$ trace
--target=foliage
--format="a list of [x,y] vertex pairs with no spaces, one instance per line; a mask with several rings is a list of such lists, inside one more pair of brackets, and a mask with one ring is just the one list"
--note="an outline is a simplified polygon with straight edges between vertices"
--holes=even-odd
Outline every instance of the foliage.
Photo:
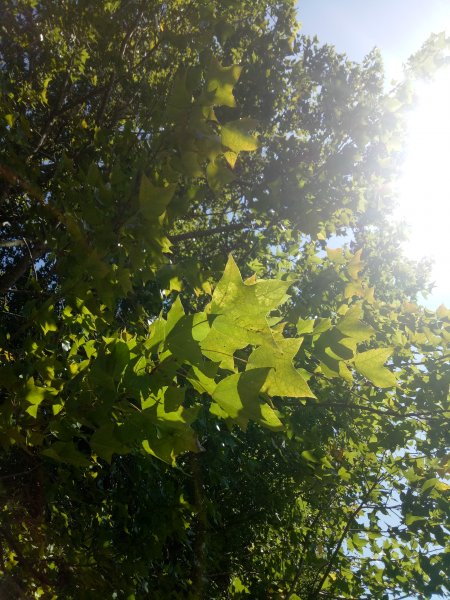
[[[302,598],[395,598],[408,593],[421,597],[444,593],[448,558],[448,483],[448,408],[450,313],[444,306],[433,312],[416,305],[415,296],[423,287],[423,275],[402,257],[386,224],[392,202],[388,184],[395,178],[402,111],[412,100],[408,81],[385,95],[379,56],[374,51],[360,66],[296,32],[294,5],[289,0],[190,2],[8,0],[2,25],[0,167],[2,201],[0,289],[2,293],[0,458],[0,592],[4,598]],[[435,35],[408,68],[442,60],[448,41]],[[336,250],[329,240],[340,233],[356,241]]]

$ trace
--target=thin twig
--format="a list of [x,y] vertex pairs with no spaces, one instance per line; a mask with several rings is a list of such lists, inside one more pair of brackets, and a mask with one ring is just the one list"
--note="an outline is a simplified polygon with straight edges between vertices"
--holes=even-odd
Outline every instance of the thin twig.
[[29,245],[25,237],[22,237],[23,241],[28,251],[31,263],[35,278],[36,282],[38,281],[38,278],[35,266],[35,262]]

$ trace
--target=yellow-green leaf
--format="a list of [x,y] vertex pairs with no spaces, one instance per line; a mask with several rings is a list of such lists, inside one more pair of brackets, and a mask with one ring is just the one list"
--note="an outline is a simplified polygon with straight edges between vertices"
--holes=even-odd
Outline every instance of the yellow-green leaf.
[[143,174],[141,180],[139,192],[139,200],[140,210],[146,219],[151,220],[156,220],[157,217],[164,213],[174,194],[176,188],[176,184],[171,184],[164,187],[158,187],[152,184],[145,174]]
[[214,390],[212,397],[222,410],[226,412],[232,420],[245,429],[250,419],[257,422],[274,431],[280,430],[284,427],[273,409],[259,398],[259,392],[265,381],[268,373],[268,369],[255,369],[246,372],[233,374],[221,380]]
[[372,327],[363,323],[360,319],[363,313],[362,309],[358,304],[348,310],[343,317],[339,321],[336,326],[340,332],[353,339],[360,342],[368,339],[375,334],[375,332]]
[[213,57],[207,75],[207,90],[210,94],[205,94],[202,98],[202,103],[210,105],[236,107],[236,102],[233,93],[233,89],[240,76],[242,68],[237,65],[232,65],[224,68],[215,57]]
[[275,347],[272,345],[263,345],[255,349],[250,356],[248,362],[247,369],[269,367],[271,368],[262,389],[272,396],[281,396],[297,398],[306,397],[315,398],[306,381],[297,370],[293,367],[293,360],[299,349],[303,338],[283,338],[278,340]]
[[391,355],[392,355],[393,349],[389,348],[376,348],[356,355],[354,364],[357,371],[363,375],[375,385],[381,388],[395,387],[397,383],[396,375],[387,368],[384,365]]
[[213,191],[217,192],[221,190],[224,186],[234,181],[235,177],[233,173],[228,167],[225,161],[222,160],[218,159],[210,161],[206,169],[206,176],[208,184]]
[[253,119],[244,118],[229,122],[222,127],[221,132],[221,138],[222,144],[237,154],[242,151],[255,151],[258,147],[258,141],[256,137],[249,132],[255,129],[256,123]]

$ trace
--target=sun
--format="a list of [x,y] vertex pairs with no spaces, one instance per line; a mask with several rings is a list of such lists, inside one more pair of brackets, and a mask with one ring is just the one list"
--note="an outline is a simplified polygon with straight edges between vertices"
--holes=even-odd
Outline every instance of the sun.
[[450,67],[438,72],[433,81],[419,84],[417,90],[418,98],[417,107],[407,116],[407,127],[408,133],[405,159],[399,184],[399,204],[396,216],[408,223],[410,234],[409,241],[404,245],[407,255],[417,260],[425,256],[432,258],[434,262],[431,280],[435,282],[435,288],[432,295],[426,303],[432,309],[443,303],[450,307]]

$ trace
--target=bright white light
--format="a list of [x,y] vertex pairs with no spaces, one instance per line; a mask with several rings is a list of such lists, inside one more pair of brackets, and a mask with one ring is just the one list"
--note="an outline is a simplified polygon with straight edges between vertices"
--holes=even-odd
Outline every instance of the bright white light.
[[397,216],[408,223],[410,227],[410,239],[404,248],[408,256],[417,259],[427,256],[435,261],[431,279],[436,284],[432,296],[426,304],[435,309],[441,302],[450,307],[450,67],[438,73],[434,81],[421,84],[418,89],[418,106],[408,117],[408,137],[405,161],[400,186],[399,208]]

